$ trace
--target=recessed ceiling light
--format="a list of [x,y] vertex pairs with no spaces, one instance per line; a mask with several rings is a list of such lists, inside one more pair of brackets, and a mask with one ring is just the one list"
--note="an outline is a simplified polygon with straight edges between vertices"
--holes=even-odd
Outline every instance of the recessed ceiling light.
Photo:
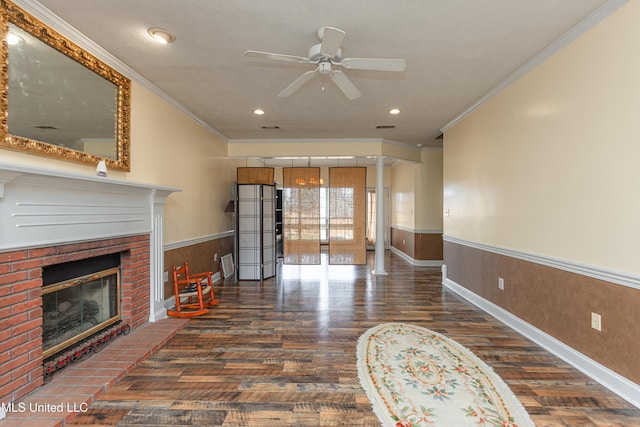
[[260,109],[255,109],[254,112],[254,114],[259,115],[263,115],[265,114],[264,110]]
[[165,29],[156,27],[148,28],[148,34],[154,39],[160,43],[165,44],[171,43],[171,42],[175,41],[176,37],[172,33]]
[[400,110],[396,108],[394,108],[389,111],[389,114],[396,115],[400,113]]

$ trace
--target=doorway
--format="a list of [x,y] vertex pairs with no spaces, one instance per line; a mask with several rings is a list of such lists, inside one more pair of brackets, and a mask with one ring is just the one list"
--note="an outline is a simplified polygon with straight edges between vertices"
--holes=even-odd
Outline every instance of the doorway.
[[364,264],[366,260],[366,220],[367,216],[366,199],[366,167],[341,167],[329,168],[329,186],[325,187],[318,168],[307,167],[298,168],[283,168],[283,243],[284,250],[283,259],[285,264],[318,264],[321,243],[328,249],[330,264]]
[[[376,223],[378,215],[376,211],[377,203],[376,187],[367,187],[366,194],[367,207],[366,230],[366,236],[367,250],[374,250],[377,237],[376,234]],[[384,250],[390,249],[390,191],[388,187],[384,187],[383,198],[384,196],[384,210],[383,214],[384,228]]]

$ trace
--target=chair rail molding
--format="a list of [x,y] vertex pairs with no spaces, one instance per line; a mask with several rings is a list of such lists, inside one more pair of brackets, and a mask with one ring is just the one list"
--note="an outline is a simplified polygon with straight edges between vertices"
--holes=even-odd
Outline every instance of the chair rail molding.
[[443,241],[448,242],[518,259],[574,273],[601,280],[636,289],[640,289],[640,276],[630,273],[613,270],[597,266],[588,265],[572,261],[555,258],[501,247],[461,239],[451,236],[443,235]]

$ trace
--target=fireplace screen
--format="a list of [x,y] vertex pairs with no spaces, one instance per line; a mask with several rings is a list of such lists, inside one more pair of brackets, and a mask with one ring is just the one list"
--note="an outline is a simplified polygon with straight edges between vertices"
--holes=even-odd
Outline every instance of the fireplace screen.
[[43,287],[43,357],[45,358],[57,353],[120,320],[120,309],[119,298],[120,292],[119,268],[116,267],[96,273],[68,280]]

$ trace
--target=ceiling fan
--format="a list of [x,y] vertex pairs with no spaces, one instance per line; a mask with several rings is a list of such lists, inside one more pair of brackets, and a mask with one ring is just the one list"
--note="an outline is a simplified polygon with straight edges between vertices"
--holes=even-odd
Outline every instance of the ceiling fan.
[[287,97],[291,95],[316,75],[328,75],[349,100],[356,99],[361,96],[360,92],[347,76],[340,70],[334,68],[339,67],[347,69],[400,72],[406,69],[405,59],[357,58],[342,58],[341,45],[345,35],[345,31],[332,27],[321,27],[316,33],[321,42],[311,47],[307,57],[305,57],[251,50],[244,51],[245,56],[267,59],[282,62],[291,62],[314,65],[315,69],[304,73],[277,95],[279,97]]

